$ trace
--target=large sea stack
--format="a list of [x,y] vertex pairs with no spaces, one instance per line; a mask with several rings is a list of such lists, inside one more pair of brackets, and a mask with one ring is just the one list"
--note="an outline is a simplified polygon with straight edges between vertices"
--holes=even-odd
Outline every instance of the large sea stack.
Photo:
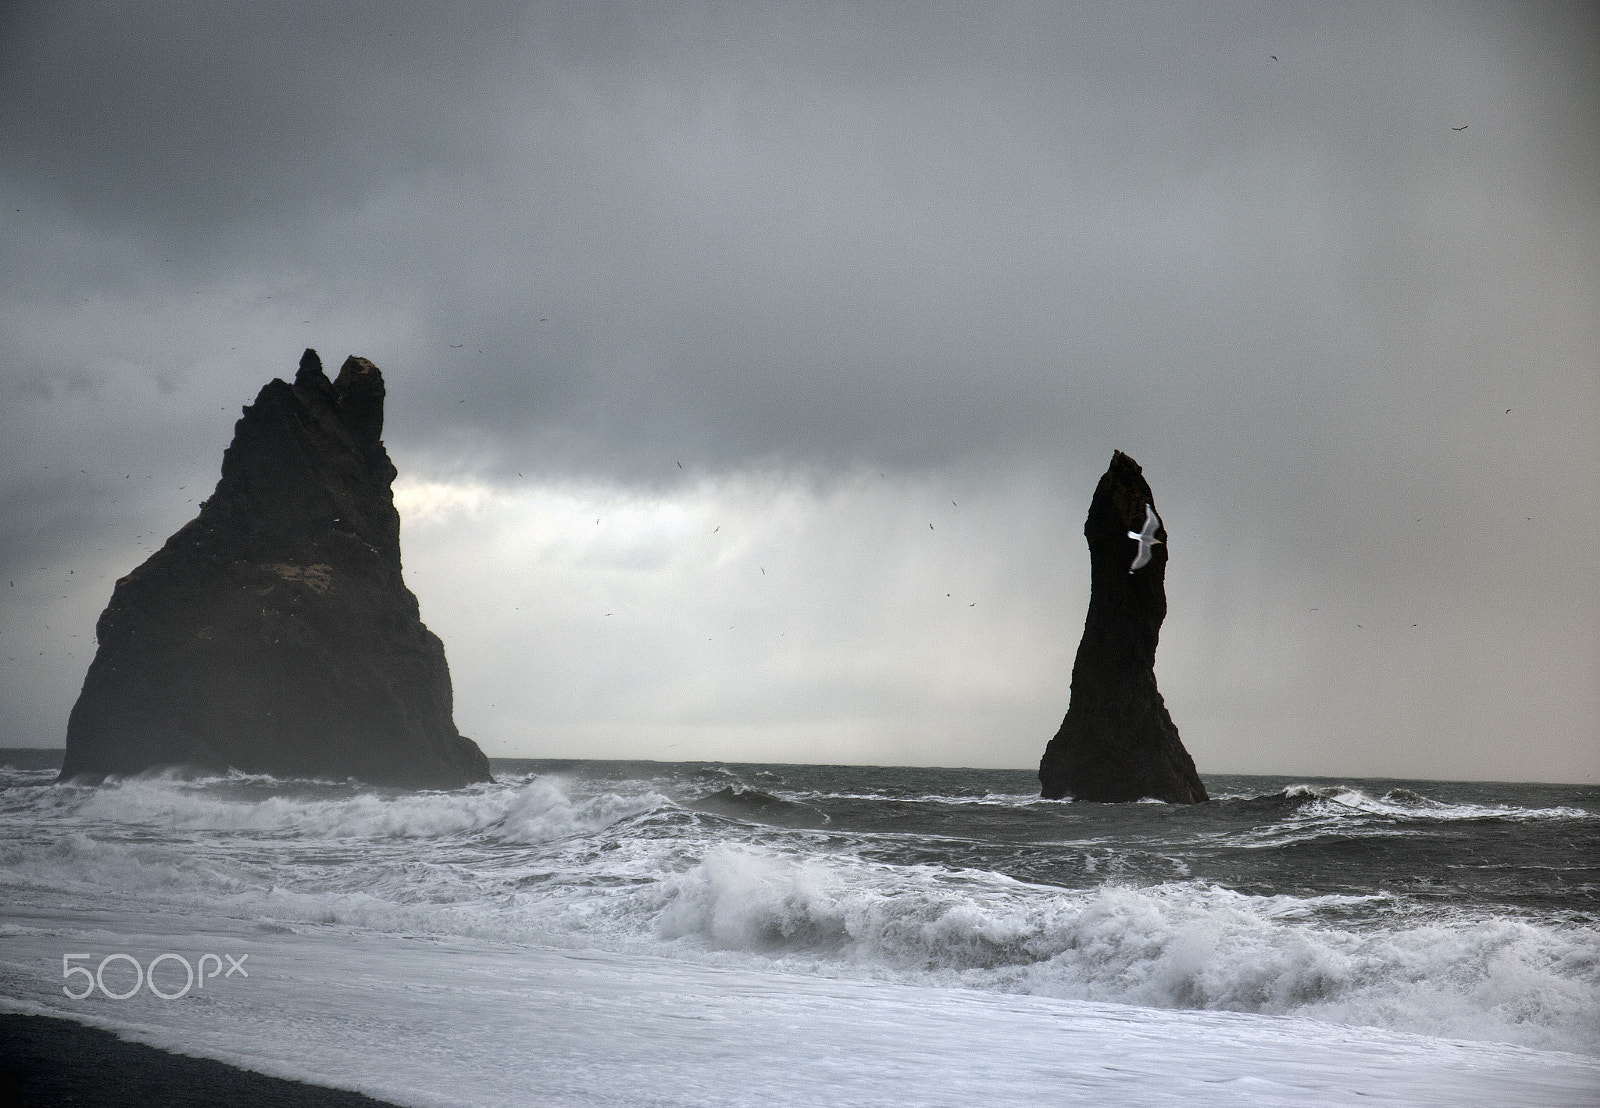
[[315,351],[305,351],[293,385],[273,379],[244,411],[223,459],[220,482],[197,516],[118,584],[96,627],[98,650],[69,721],[62,779],[132,773],[164,766],[359,780],[389,787],[454,787],[490,779],[487,757],[454,725],[452,687],[442,643],[420,620],[418,601],[402,581],[399,518],[390,486],[397,473],[381,441],[385,391],[381,373],[370,361],[351,356],[331,383]]
[[1048,744],[1039,768],[1043,797],[1119,803],[1153,797],[1170,803],[1194,803],[1209,798],[1158,690],[1153,668],[1160,630],[1167,608],[1163,579],[1167,562],[1166,533],[1138,463],[1117,450],[1094,493],[1084,529],[1091,557],[1091,592],[1085,628],[1073,668],[1070,706],[1059,732]]

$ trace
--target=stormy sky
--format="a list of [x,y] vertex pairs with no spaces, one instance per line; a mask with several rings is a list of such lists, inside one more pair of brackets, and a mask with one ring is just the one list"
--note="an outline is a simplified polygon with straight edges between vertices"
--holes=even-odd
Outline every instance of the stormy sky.
[[1600,781],[1600,19],[1593,5],[1351,4],[182,4],[6,4],[0,23],[0,745],[60,746],[111,586],[192,515],[213,486],[240,407],[312,345],[332,368],[353,352],[383,368],[407,578],[452,664],[458,725],[490,754],[1033,767],[1063,716],[1089,588],[1083,514],[1114,448],[1141,462],[1170,535],[1169,606],[1156,672],[1176,724],[1202,772]]

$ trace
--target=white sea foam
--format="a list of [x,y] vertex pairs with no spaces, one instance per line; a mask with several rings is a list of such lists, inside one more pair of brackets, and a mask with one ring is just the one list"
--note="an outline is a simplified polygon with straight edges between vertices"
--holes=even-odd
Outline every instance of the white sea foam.
[[[1041,1103],[1212,1106],[1318,1104],[1455,1108],[1463,1104],[1541,1107],[1591,1104],[1600,1068],[1592,1059],[1494,1044],[1469,1044],[1273,1017],[1129,1007],[1043,997],[789,974],[599,951],[565,952],[462,941],[449,943],[326,932],[219,936],[231,954],[248,956],[252,978],[209,983],[204,1003],[167,1003],[142,994],[124,1002],[68,1002],[59,992],[59,937],[19,936],[0,956],[7,991],[0,1008],[88,1019],[143,1041],[291,1078],[342,1085],[417,1108],[524,1103],[575,1108],[606,1106],[807,1108],[816,1104],[1033,1106]],[[164,931],[99,937],[139,951],[215,945],[218,934]]]
[[1333,1021],[1590,1052],[1600,1051],[1600,1030],[1591,1018],[1600,1008],[1600,936],[1593,931],[1494,919],[1349,931],[1303,922],[1362,897],[1253,897],[1198,883],[1139,889],[1108,884],[1092,890],[1044,890],[990,874],[942,874],[912,868],[880,874],[861,862],[787,857],[745,848],[718,847],[695,869],[667,880],[674,893],[656,919],[664,938],[696,941],[717,949],[778,955],[786,962],[827,959],[894,972],[899,976],[1065,997],[1153,1006],[1306,1015]]
[[[327,798],[276,794],[263,799],[217,796],[208,789],[212,781],[186,781],[154,775],[124,779],[96,789],[84,790],[74,809],[83,820],[184,831],[260,832],[306,838],[332,839],[437,838],[481,832],[506,842],[534,843],[597,832],[619,819],[667,803],[664,797],[649,792],[625,797],[609,793],[573,803],[557,778],[539,777],[509,786],[482,786],[456,791],[386,795],[370,792]],[[238,774],[229,781],[253,780]]]
[[1355,813],[1419,820],[1453,821],[1493,819],[1506,820],[1592,820],[1600,817],[1583,809],[1561,806],[1542,808],[1464,803],[1451,804],[1425,797],[1405,789],[1392,790],[1375,797],[1353,787],[1318,787],[1299,785],[1285,789],[1282,795],[1288,798],[1312,797],[1317,798],[1299,810],[1302,816],[1332,816]]
[[1042,804],[1054,804],[1061,802],[1043,800],[1036,792],[1022,793],[990,793],[982,795],[948,794],[903,795],[886,791],[844,791],[821,794],[815,792],[774,790],[774,794],[785,799],[798,801],[833,800],[857,800],[883,804],[956,805],[987,806],[1009,808],[1027,807]]
[[0,884],[12,906],[56,909],[63,902],[255,921],[293,931],[309,927],[665,954],[759,970],[762,966],[1157,1008],[1307,1016],[1331,1022],[1600,1054],[1600,934],[1589,928],[1441,910],[1422,917],[1396,896],[1252,896],[1198,881],[1069,889],[1030,884],[992,871],[872,860],[838,838],[802,831],[778,839],[688,811],[646,785],[583,788],[557,778],[536,776],[452,793],[399,794],[293,791],[262,797],[201,782],[132,778],[102,789],[17,789],[3,798],[9,838],[0,843]]

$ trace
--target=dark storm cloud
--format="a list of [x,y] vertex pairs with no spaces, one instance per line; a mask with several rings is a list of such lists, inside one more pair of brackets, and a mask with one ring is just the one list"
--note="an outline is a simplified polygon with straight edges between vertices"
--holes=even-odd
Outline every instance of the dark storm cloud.
[[374,178],[407,172],[457,154],[452,121],[473,72],[498,49],[513,8],[385,4],[206,5],[149,3],[10,5],[0,54],[6,74],[2,134],[11,168],[37,189],[103,229],[130,226],[164,244],[225,249],[244,227],[355,203]]
[[[1373,352],[1340,331],[1374,305],[1346,299],[1365,285],[1419,286],[1405,253],[1431,246],[1414,209],[1457,172],[1486,189],[1505,185],[1503,160],[1530,148],[1498,137],[1471,164],[1447,148],[1459,117],[1492,134],[1479,68],[1502,26],[1421,7],[1334,21],[1316,9],[1014,8],[664,6],[207,8],[113,5],[102,9],[41,8],[9,34],[6,140],[12,181],[96,227],[132,236],[142,254],[177,254],[185,273],[288,266],[323,273],[350,300],[398,303],[433,327],[432,346],[390,369],[426,376],[419,404],[396,415],[394,430],[425,443],[460,418],[508,445],[534,439],[546,460],[643,476],[664,451],[734,466],[755,456],[932,464],[961,451],[1089,437],[1091,427],[1168,440],[1188,423],[1288,422],[1379,374]],[[1456,53],[1437,49],[1445,33],[1463,39]]]

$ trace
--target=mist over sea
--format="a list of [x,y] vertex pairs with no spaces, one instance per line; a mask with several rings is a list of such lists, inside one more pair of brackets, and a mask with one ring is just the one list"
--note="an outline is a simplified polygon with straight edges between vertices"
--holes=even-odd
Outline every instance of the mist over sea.
[[[82,1019],[151,1043],[414,1104],[710,1104],[1221,1103],[1580,1104],[1600,1102],[1600,788],[1583,786],[1205,776],[1213,802],[1191,807],[1043,802],[1032,772],[878,767],[495,760],[496,783],[450,792],[404,792],[258,776],[129,778],[94,788],[53,783],[60,752],[0,751],[0,1007]],[[239,971],[186,984],[185,972],[207,954]]]

